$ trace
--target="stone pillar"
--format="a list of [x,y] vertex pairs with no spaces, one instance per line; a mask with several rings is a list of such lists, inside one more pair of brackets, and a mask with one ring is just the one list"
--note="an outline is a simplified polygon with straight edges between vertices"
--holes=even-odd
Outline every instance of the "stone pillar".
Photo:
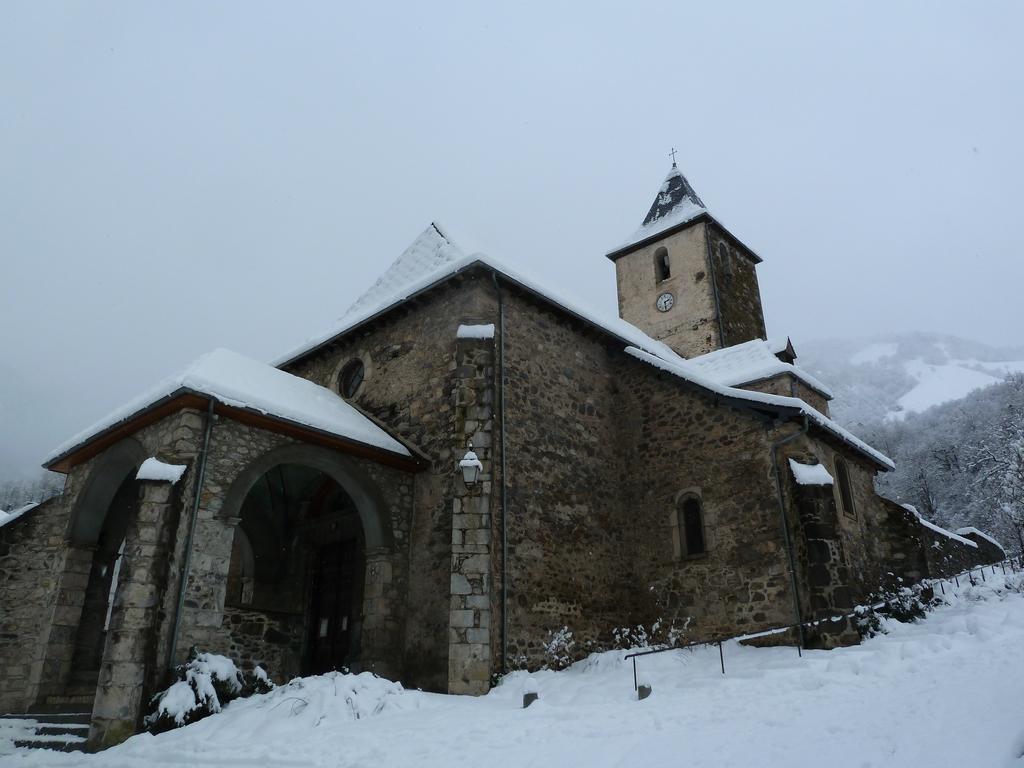
[[385,678],[398,679],[400,672],[398,621],[395,614],[395,596],[392,589],[394,572],[391,560],[393,555],[387,548],[365,552],[366,563],[364,584],[362,625],[359,637],[360,651],[360,671],[370,671]]
[[114,604],[100,671],[89,737],[89,748],[101,749],[121,742],[136,732],[147,704],[162,676],[157,647],[160,608],[168,580],[174,536],[180,516],[180,500],[170,483],[159,481],[140,481],[140,502],[137,518],[129,524]]
[[458,369],[454,392],[458,428],[453,455],[461,459],[470,443],[483,465],[479,486],[472,491],[466,488],[460,472],[453,481],[449,633],[448,689],[450,693],[479,695],[489,691],[491,671],[492,584],[491,573],[491,528],[492,478],[494,455],[492,440],[494,397],[494,339],[459,339],[457,354]]
[[[850,571],[843,545],[832,486],[808,486],[794,485],[800,537],[797,543],[798,556],[804,571],[808,592],[806,599],[810,610],[804,614],[804,619],[809,620],[848,615],[853,609],[853,599],[850,581]],[[859,636],[849,619],[825,620],[815,628],[805,628],[805,637],[809,645],[825,648],[831,648],[859,643]]]
[[48,637],[45,643],[40,644],[30,672],[34,684],[30,698],[42,702],[49,696],[62,694],[69,679],[77,634],[94,555],[95,547],[69,545],[65,553],[63,570],[61,576]]

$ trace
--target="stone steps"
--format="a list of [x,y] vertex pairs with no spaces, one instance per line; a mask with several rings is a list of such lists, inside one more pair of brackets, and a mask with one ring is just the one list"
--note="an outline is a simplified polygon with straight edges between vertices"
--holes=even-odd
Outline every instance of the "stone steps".
[[84,750],[88,735],[91,712],[78,710],[61,712],[45,711],[36,711],[23,714],[0,714],[0,726],[19,728],[24,732],[15,736],[14,743],[16,747],[54,750],[65,752],[80,751]]

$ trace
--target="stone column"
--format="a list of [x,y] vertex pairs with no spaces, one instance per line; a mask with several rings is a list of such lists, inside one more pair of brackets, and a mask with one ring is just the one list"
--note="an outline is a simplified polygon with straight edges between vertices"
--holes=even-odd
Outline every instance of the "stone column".
[[389,679],[397,679],[400,671],[398,652],[399,644],[398,623],[395,617],[394,604],[395,597],[392,592],[393,570],[391,559],[393,554],[386,548],[366,552],[365,579],[364,583],[362,627],[359,638],[360,646],[360,671],[369,671]]
[[157,647],[160,606],[167,586],[174,536],[180,515],[180,500],[170,483],[159,481],[140,481],[140,502],[137,518],[130,523],[99,677],[89,737],[89,748],[100,749],[119,743],[135,733],[160,676]]
[[95,547],[69,545],[65,557],[48,637],[45,643],[40,644],[30,672],[34,684],[30,699],[42,701],[48,696],[62,694],[69,678],[77,634],[94,555]]
[[494,397],[494,339],[459,339],[457,354],[458,367],[454,390],[457,423],[456,440],[453,455],[461,459],[470,443],[483,465],[479,486],[472,491],[466,488],[460,472],[453,480],[449,636],[448,688],[450,693],[479,695],[489,691],[491,670],[491,515],[493,458],[492,438]]

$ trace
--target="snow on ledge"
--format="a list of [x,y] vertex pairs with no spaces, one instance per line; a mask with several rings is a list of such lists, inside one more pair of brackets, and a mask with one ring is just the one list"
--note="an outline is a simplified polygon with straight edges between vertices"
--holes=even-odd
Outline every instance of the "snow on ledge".
[[834,481],[832,476],[822,464],[809,465],[798,462],[791,458],[789,463],[795,479],[798,484],[804,486],[829,486],[833,485]]
[[20,517],[26,513],[39,506],[40,502],[31,502],[9,512],[0,511],[0,528]]
[[478,325],[459,325],[457,332],[457,339],[493,339],[495,335],[495,328],[494,324],[482,324]]
[[173,485],[179,481],[188,467],[185,465],[176,465],[163,462],[153,457],[145,460],[140,467],[136,476],[137,480],[157,481],[168,482]]
[[956,533],[961,536],[974,535],[992,544],[997,547],[1005,553],[1005,548],[1000,543],[990,536],[977,528],[969,526],[957,529]]
[[925,527],[939,534],[964,545],[976,548],[978,547],[977,543],[963,537],[945,529],[925,519],[915,507],[909,504],[902,504],[901,506],[916,515],[920,523]]

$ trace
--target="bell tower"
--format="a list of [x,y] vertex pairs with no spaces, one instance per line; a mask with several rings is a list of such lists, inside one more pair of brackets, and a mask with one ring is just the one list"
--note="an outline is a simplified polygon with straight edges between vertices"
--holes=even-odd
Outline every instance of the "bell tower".
[[683,357],[693,357],[766,335],[755,265],[762,260],[713,218],[695,191],[674,162],[640,227],[621,245],[606,254],[616,265],[619,316],[654,338],[662,341]]

